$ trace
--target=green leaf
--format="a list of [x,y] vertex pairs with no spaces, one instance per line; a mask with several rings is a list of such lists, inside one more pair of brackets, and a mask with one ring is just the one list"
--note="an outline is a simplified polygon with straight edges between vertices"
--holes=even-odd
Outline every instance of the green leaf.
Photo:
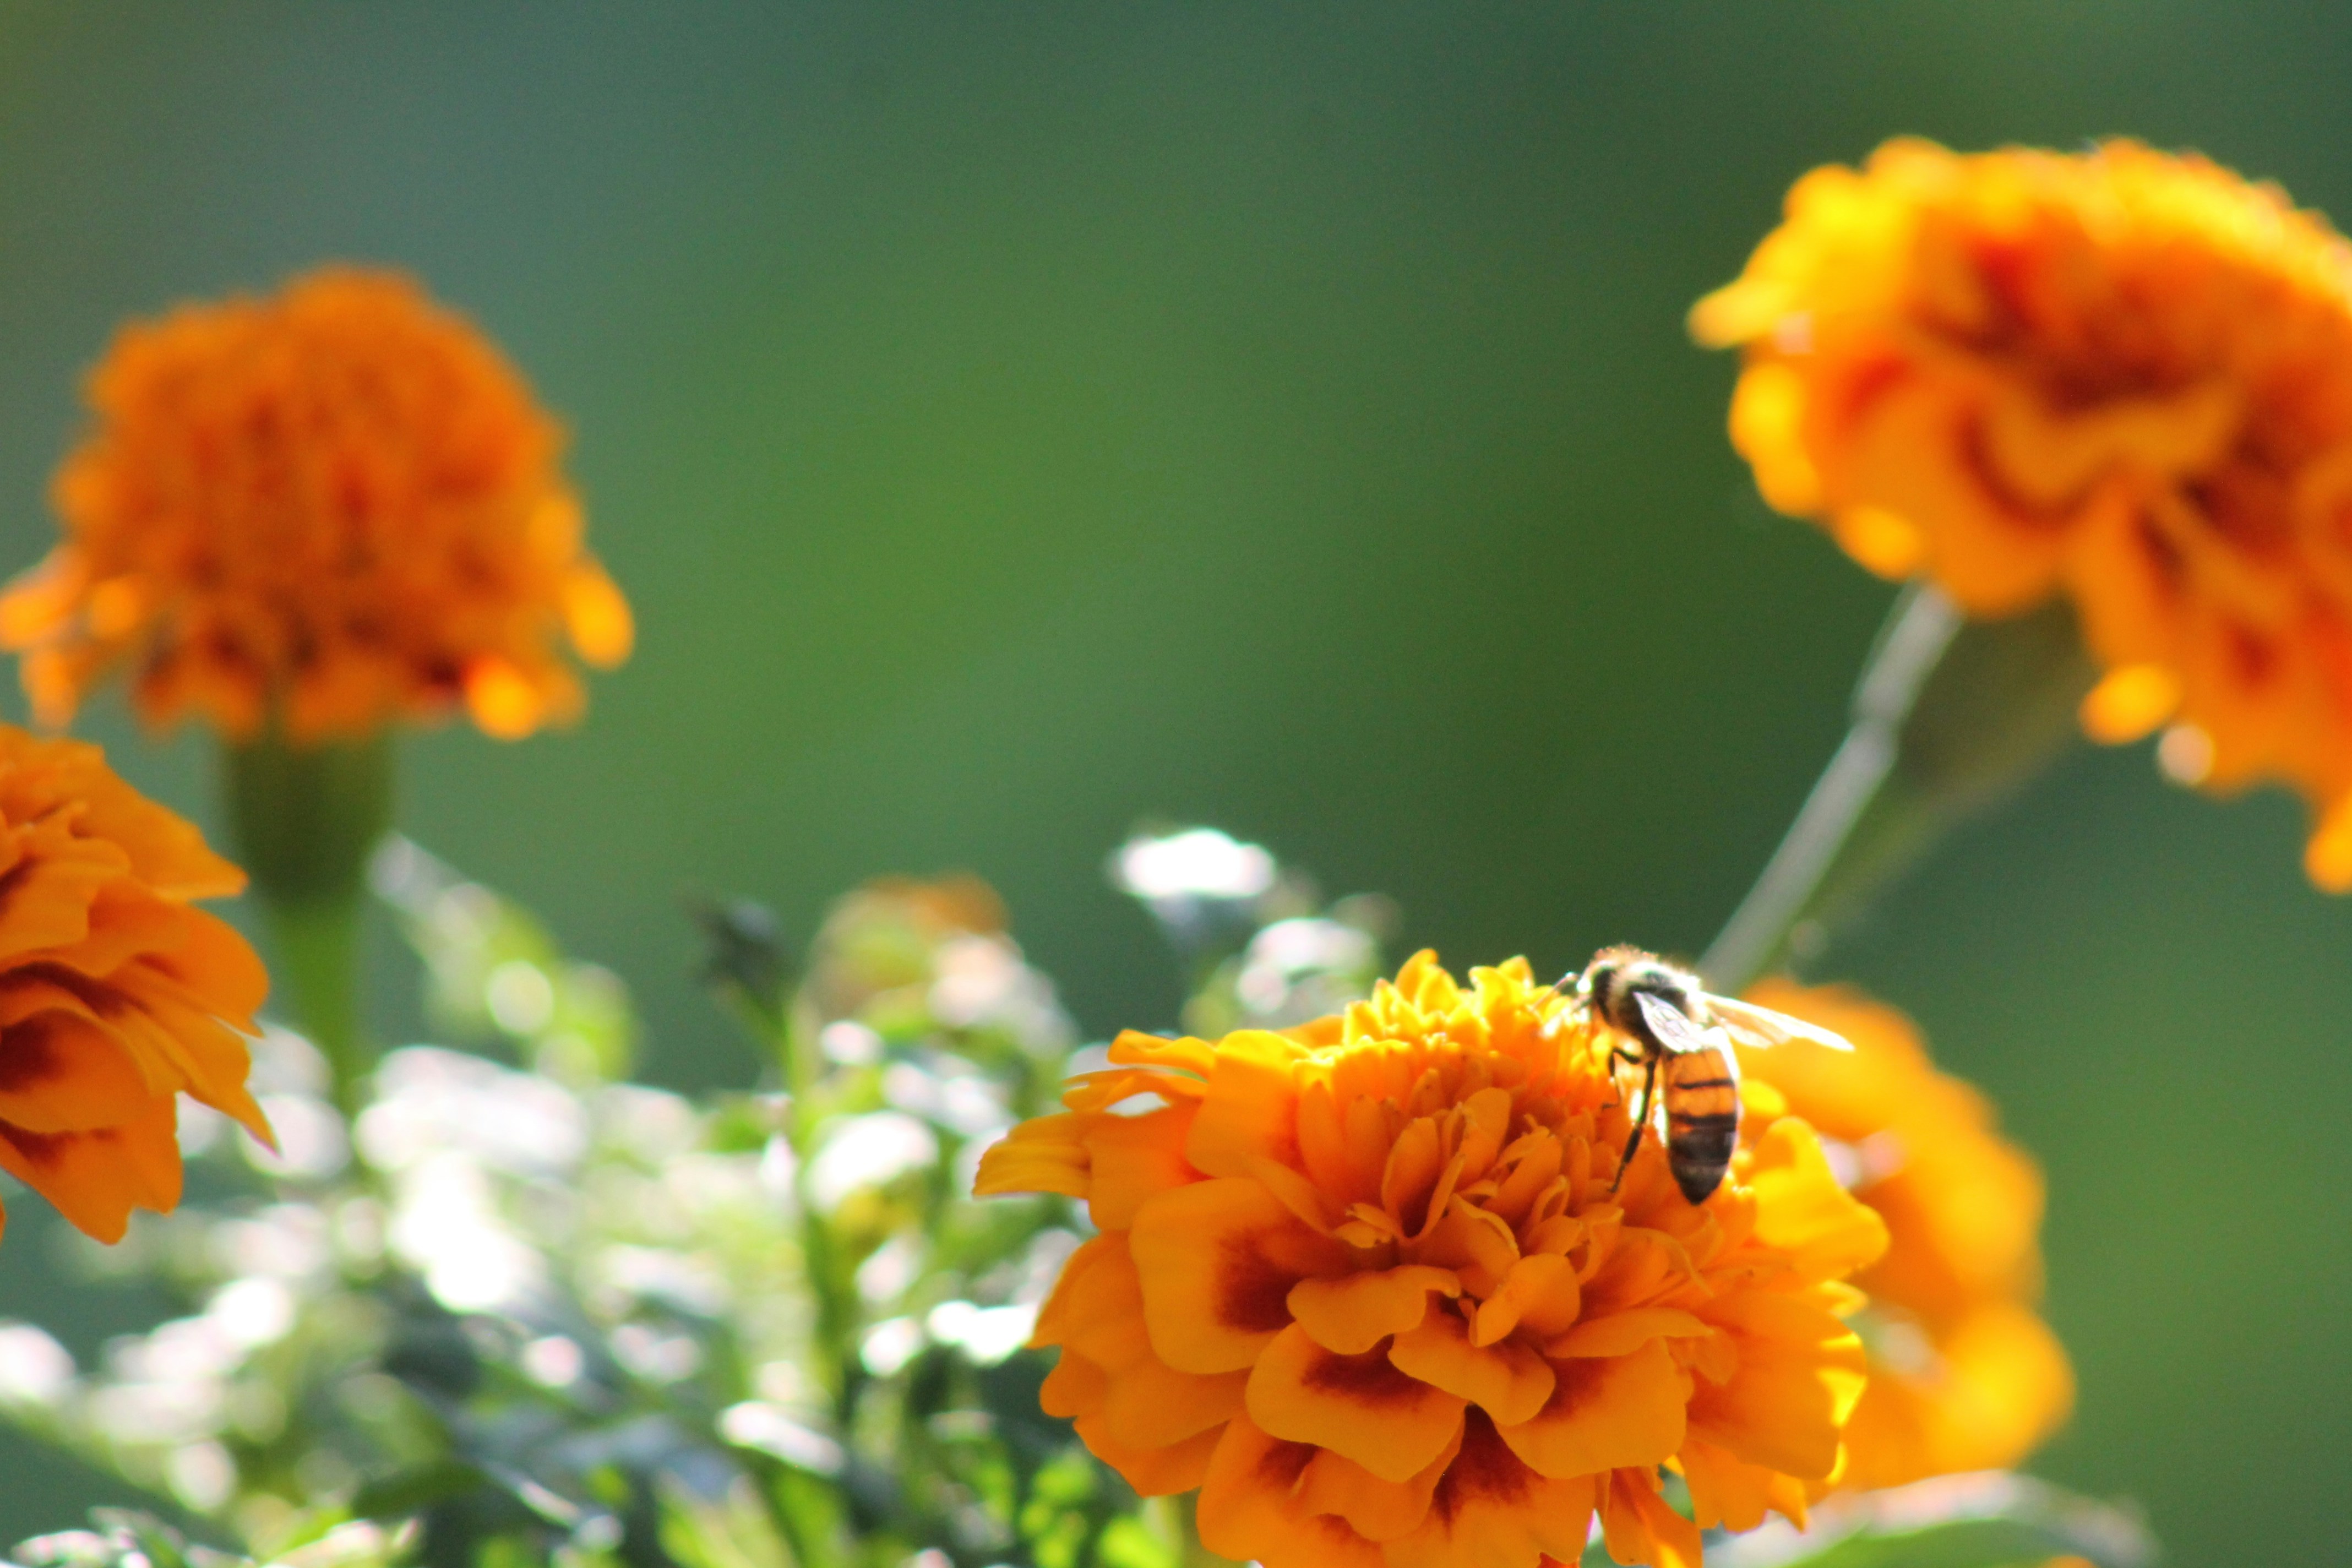
[[488,1484],[489,1478],[476,1466],[453,1458],[441,1458],[367,1484],[352,1500],[349,1510],[355,1518],[385,1519],[412,1513]]

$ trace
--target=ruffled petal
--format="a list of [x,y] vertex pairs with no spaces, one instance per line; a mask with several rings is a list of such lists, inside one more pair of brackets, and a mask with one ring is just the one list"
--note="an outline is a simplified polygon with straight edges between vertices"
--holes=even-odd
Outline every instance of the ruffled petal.
[[1558,1360],[1551,1363],[1557,1382],[1542,1409],[1528,1421],[1500,1428],[1502,1437],[1525,1464],[1545,1475],[1563,1479],[1622,1467],[1660,1464],[1677,1449],[1685,1436],[1687,1384],[1663,1342],[1654,1340],[1629,1354],[1612,1359]]
[[1140,1205],[1130,1236],[1131,1251],[1141,1277],[1145,1319],[1160,1359],[1183,1371],[1213,1374],[1245,1369],[1291,1321],[1286,1297],[1302,1278],[1340,1276],[1349,1268],[1346,1249],[1306,1226],[1259,1183],[1243,1177],[1203,1181],[1160,1194]]
[[1466,1402],[1404,1373],[1380,1352],[1348,1357],[1323,1349],[1295,1325],[1276,1335],[1249,1373],[1245,1405],[1252,1420],[1265,1432],[1288,1441],[1313,1444],[1340,1453],[1382,1479],[1402,1483],[1414,1476],[1457,1436]]

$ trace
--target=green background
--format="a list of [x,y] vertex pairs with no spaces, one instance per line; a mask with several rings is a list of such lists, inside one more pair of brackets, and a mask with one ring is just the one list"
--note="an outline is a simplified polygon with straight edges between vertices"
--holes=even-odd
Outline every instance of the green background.
[[[453,728],[408,747],[404,821],[428,846],[541,909],[573,947],[624,972],[654,1024],[647,1072],[686,1086],[745,1080],[751,1066],[692,986],[682,890],[754,893],[804,935],[833,892],[873,872],[971,868],[993,880],[1089,1030],[1167,1021],[1177,982],[1147,921],[1102,885],[1103,855],[1140,815],[1218,822],[1350,889],[1397,895],[1413,943],[1565,969],[1607,939],[1696,950],[1735,903],[1836,740],[1847,685],[1890,595],[1806,528],[1767,514],[1721,436],[1732,365],[1685,342],[1682,311],[1736,269],[1797,174],[1910,131],[1969,147],[2126,133],[2203,150],[2352,218],[2352,32],[2309,4],[926,5],[0,5],[0,566],[32,562],[50,536],[42,486],[77,423],[74,383],[120,319],[342,258],[406,265],[499,336],[572,426],[595,542],[637,607],[642,646],[575,732],[505,747]],[[2075,1487],[2142,1500],[2179,1563],[2340,1562],[2352,1290],[2352,909],[2301,881],[2299,807],[2273,795],[2221,806],[2163,787],[2141,752],[2080,756],[1945,849],[1832,963],[1919,1016],[1945,1060],[1986,1085],[2050,1172],[2050,1312],[2078,1359],[2080,1415],[2036,1468]],[[0,1437],[0,1539],[65,1524],[101,1488]],[[105,704],[85,722],[134,779],[211,822],[205,748],[143,742]],[[45,1215],[20,1193],[0,1262],[0,1311],[64,1321]],[[66,1333],[86,1350],[130,1308],[81,1304]]]

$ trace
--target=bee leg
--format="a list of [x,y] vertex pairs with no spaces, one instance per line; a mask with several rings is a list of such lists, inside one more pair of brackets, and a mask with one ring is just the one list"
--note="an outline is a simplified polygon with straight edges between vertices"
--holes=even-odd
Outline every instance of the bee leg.
[[1612,1196],[1622,1184],[1636,1152],[1643,1131],[1647,1128],[1651,1116],[1658,1063],[1658,1059],[1654,1054],[1646,1058],[1644,1082],[1640,1112],[1634,1120],[1632,1131],[1621,1158],[1620,1166],[1609,1190]]
[[[1643,1060],[1642,1054],[1621,1047],[1612,1048],[1610,1054],[1612,1061],[1633,1066],[1640,1066]],[[1624,1102],[1621,1100],[1610,1102],[1604,1109],[1612,1109]],[[1612,1068],[1612,1089],[1617,1086]]]

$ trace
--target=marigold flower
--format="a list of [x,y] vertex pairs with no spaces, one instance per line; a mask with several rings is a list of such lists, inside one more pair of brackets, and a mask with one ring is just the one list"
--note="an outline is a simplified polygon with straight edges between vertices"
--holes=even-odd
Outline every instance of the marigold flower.
[[2017,149],[1966,157],[1914,139],[1879,148],[1862,169],[1816,169],[1790,192],[1784,224],[1759,247],[1739,279],[1698,302],[1691,324],[1701,342],[1745,349],[1730,433],[1775,508],[1820,519],[1852,556],[1883,576],[1928,576],[1971,615],[2001,616],[2063,591],[2074,599],[2089,649],[2109,673],[2083,706],[2093,739],[2123,742],[2173,724],[2160,755],[2169,773],[2221,790],[2273,778],[2301,788],[2319,816],[2306,866],[2323,887],[2352,889],[2352,247],[2320,218],[2210,163],[2116,140],[2079,156]]
[[94,425],[53,481],[65,542],[0,596],[0,646],[24,652],[23,681],[42,721],[60,725],[108,672],[127,666],[138,710],[156,726],[198,711],[235,740],[251,739],[277,706],[296,742],[364,735],[390,721],[436,715],[461,700],[486,731],[514,738],[581,709],[581,683],[552,646],[559,629],[588,663],[609,667],[627,657],[633,634],[626,602],[582,543],[582,511],[558,465],[563,437],[514,369],[478,331],[396,275],[336,268],[299,279],[275,298],[191,306],[123,330],[87,384]]
[[[1785,1117],[1738,1157],[1732,1176],[1703,1207],[1684,1201],[1651,1137],[1613,1194],[1631,1114],[1601,1037],[1519,961],[1475,972],[1465,991],[1425,952],[1342,1015],[1278,1033],[1246,1029],[1213,1041],[1122,1035],[1107,1069],[1074,1079],[1062,1113],[1024,1123],[982,1159],[979,1193],[1053,1192],[1084,1199],[1100,1233],[1075,1254],[1040,1316],[1034,1343],[1062,1348],[1043,1400],[1143,1494],[1200,1489],[1198,1528],[1209,1550],[1276,1568],[1517,1568],[1578,1560],[1595,1513],[1618,1562],[1696,1564],[1701,1526],[1754,1527],[1770,1509],[1801,1519],[1808,1489],[1833,1472],[1843,1427],[1864,1383],[1863,1346],[1839,1317],[1860,1299],[1838,1279],[1877,1257],[1886,1239],[1878,1217],[1841,1190],[1811,1131]],[[1670,1464],[1688,1481],[1696,1522],[1667,1506],[1658,1471]]]
[[1885,1254],[1853,1280],[1871,1299],[1855,1321],[1871,1353],[1870,1384],[1845,1432],[1848,1460],[1840,1480],[1853,1490],[1889,1487],[1942,1474],[2011,1467],[2062,1425],[2073,1405],[2074,1379],[2064,1350],[2033,1309],[2041,1288],[2042,1179],[2031,1158],[1999,1135],[1990,1104],[1970,1085],[1936,1070],[1913,1025],[1898,1012],[1842,987],[1809,988],[1771,981],[1749,993],[1755,1001],[1840,1032],[1855,1048],[1850,1057],[1800,1041],[1741,1055],[1749,1137],[1768,1136],[1777,1116],[1797,1114],[1820,1133],[1848,1169],[1851,1193],[1883,1217],[1891,1240]]
[[233,1117],[267,1142],[269,1126],[245,1086],[250,1061],[244,1037],[268,986],[264,969],[242,936],[190,900],[236,894],[244,874],[207,847],[194,826],[135,792],[110,771],[98,747],[0,728],[0,869],[9,894],[0,904],[0,1167],[49,1198],[74,1225],[105,1242],[121,1239],[132,1206],[169,1211],[181,1195],[175,1095],[183,1092]]

